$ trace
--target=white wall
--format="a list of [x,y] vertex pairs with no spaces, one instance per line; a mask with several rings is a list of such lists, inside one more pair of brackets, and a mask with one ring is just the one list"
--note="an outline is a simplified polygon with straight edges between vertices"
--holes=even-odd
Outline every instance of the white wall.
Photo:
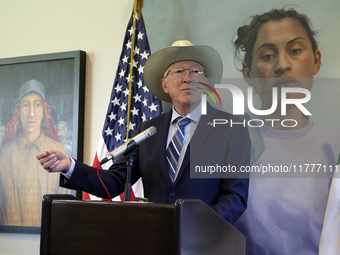
[[[0,58],[4,58],[40,54],[79,50],[87,51],[86,80],[85,120],[84,163],[92,164],[93,159],[102,129],[117,66],[121,51],[123,39],[133,6],[133,0],[0,0]],[[39,254],[40,235],[10,234],[0,233],[0,255],[19,254],[26,255]]]

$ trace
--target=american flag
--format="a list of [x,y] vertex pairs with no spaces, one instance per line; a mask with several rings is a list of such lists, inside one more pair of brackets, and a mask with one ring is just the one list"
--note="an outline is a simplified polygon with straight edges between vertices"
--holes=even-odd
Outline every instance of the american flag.
[[[137,12],[133,12],[127,27],[122,50],[109,104],[101,137],[97,149],[96,155],[94,159],[93,166],[97,168],[101,168],[99,162],[111,151],[118,147],[126,141],[127,127],[128,129],[128,138],[132,137],[139,123],[153,118],[161,114],[162,110],[161,101],[150,93],[144,83],[143,76],[144,66],[151,53],[141,11]],[[136,195],[138,197],[143,197],[143,191],[141,179],[136,184],[132,186],[131,197],[132,201]],[[132,71],[132,78],[130,109],[129,113],[129,97],[130,63],[131,51],[133,52]],[[83,200],[102,200],[85,192]],[[103,169],[108,169],[112,162],[109,162],[103,165]],[[121,195],[112,200],[118,201],[122,201],[123,196]],[[135,18],[135,29],[133,29],[133,21]],[[133,43],[132,39],[133,34],[135,38]]]

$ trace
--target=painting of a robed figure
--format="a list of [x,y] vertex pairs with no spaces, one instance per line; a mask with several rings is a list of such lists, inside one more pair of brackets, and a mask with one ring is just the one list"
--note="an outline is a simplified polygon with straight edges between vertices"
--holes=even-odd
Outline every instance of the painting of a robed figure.
[[[82,154],[78,156],[80,143],[82,146],[83,132],[83,114],[84,78],[80,79],[80,75],[84,77],[85,52],[76,51],[74,52],[57,53],[0,60],[0,87],[2,92],[0,96],[0,232],[15,232],[38,233],[41,225],[42,209],[42,199],[45,194],[69,194],[76,195],[76,192],[59,187],[59,174],[48,174],[39,163],[36,158],[37,154],[51,148],[55,148],[75,158],[81,158]],[[81,60],[84,62],[80,65]]]
[[1,179],[0,205],[1,215],[0,220],[3,225],[32,226],[40,226],[41,222],[41,202],[43,194],[66,193],[70,193],[70,191],[60,188],[58,184],[59,175],[48,175],[39,164],[35,155],[49,148],[57,148],[62,151],[66,152],[65,148],[60,142],[51,114],[50,108],[45,98],[45,92],[43,84],[37,81],[32,79],[23,84],[19,91],[18,103],[15,107],[10,120],[5,127],[5,136],[1,147],[0,162],[0,181]]

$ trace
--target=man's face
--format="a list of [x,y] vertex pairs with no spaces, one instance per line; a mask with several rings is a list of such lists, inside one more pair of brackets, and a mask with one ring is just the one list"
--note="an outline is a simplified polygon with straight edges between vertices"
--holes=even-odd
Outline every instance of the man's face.
[[41,123],[43,119],[44,115],[43,99],[40,95],[32,93],[26,95],[21,99],[20,104],[20,117],[21,123],[25,132],[27,133],[31,133],[39,131],[40,132],[41,127]]
[[[191,109],[195,108],[200,102],[203,91],[197,87],[204,87],[197,82],[208,83],[207,79],[204,74],[196,76],[189,72],[204,72],[203,66],[197,62],[193,61],[181,61],[173,64],[169,66],[165,73],[167,74],[166,78],[161,78],[162,86],[164,91],[169,94],[175,107],[186,106],[190,106]],[[187,69],[183,75],[183,73],[179,76],[175,74],[175,72],[182,69],[183,70]]]

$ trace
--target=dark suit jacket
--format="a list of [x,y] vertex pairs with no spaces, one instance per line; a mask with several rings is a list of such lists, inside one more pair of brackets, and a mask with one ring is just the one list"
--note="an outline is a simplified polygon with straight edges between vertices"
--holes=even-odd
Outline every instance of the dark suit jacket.
[[[231,224],[237,220],[246,208],[248,192],[248,178],[234,178],[214,178],[190,178],[190,166],[228,166],[228,165],[237,167],[250,165],[250,141],[247,129],[240,125],[218,125],[214,127],[207,124],[214,119],[226,119],[240,122],[241,120],[230,114],[216,110],[208,105],[208,115],[202,115],[199,123],[187,149],[180,171],[174,184],[171,183],[168,173],[166,158],[166,144],[171,117],[171,111],[139,125],[137,129],[136,134],[152,126],[156,127],[157,131],[155,135],[140,143],[134,153],[134,164],[131,175],[131,183],[135,182],[141,177],[143,182],[144,194],[151,202],[160,203],[173,203],[178,199],[201,199]],[[75,168],[71,178],[67,180],[62,174],[60,182],[61,186],[69,188],[82,190],[100,197],[108,198],[108,196],[104,188],[98,179],[96,169],[76,161]],[[126,158],[122,156],[110,167],[109,171],[100,170],[100,175],[112,197],[119,195],[123,192],[126,179]]]

